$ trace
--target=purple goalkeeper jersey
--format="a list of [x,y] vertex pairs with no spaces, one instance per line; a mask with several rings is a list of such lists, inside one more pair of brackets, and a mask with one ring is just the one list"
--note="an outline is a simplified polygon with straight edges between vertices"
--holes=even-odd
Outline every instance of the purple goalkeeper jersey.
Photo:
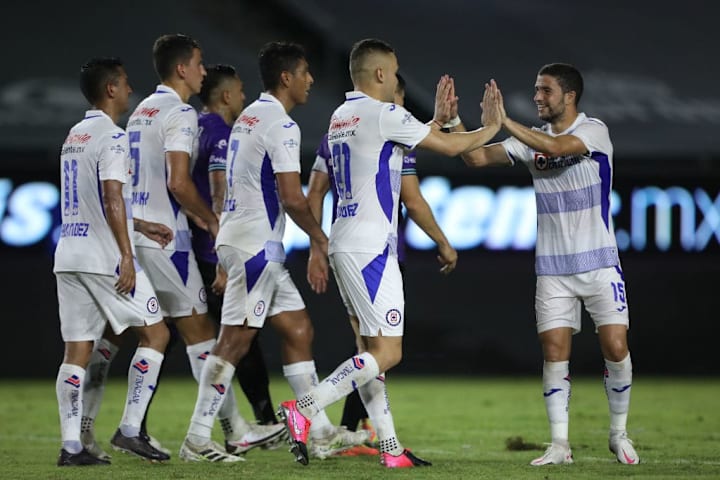
[[[209,206],[212,206],[212,202],[209,181],[209,172],[218,170],[225,171],[226,167],[226,155],[229,135],[231,128],[218,113],[204,112],[199,114],[198,121],[200,134],[199,138],[198,155],[192,171],[193,180],[199,193]],[[191,223],[191,228],[193,233],[192,244],[196,257],[200,260],[216,264],[218,260],[214,249],[214,242],[208,232]]]

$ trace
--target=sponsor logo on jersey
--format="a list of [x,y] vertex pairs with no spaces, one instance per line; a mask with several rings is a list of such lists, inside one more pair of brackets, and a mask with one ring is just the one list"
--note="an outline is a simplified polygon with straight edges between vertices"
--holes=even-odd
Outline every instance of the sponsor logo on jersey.
[[293,139],[289,139],[282,142],[287,148],[295,148],[299,146],[299,143]]
[[238,124],[242,124],[246,125],[251,128],[257,125],[260,121],[258,117],[245,114],[243,115],[242,115],[237,119],[235,123]]
[[120,132],[110,137],[113,139],[118,139],[125,135],[125,133],[124,132]]
[[66,144],[71,143],[77,143],[84,144],[88,142],[92,137],[90,134],[86,133],[83,133],[79,134],[72,134],[67,137],[64,143]]
[[153,314],[157,313],[159,309],[159,306],[157,298],[153,296],[148,301],[146,306],[148,311]]
[[584,157],[579,155],[564,156],[558,157],[549,157],[545,154],[540,152],[534,152],[534,164],[537,170],[551,170],[561,168],[569,167],[581,162]]
[[386,314],[386,320],[389,325],[394,327],[397,326],[401,323],[402,317],[401,312],[397,309],[390,309]]
[[122,145],[118,144],[110,147],[110,151],[116,154],[121,154],[125,152],[126,151]]
[[185,112],[189,111],[193,109],[193,107],[189,106],[185,107],[184,107],[180,109],[181,112]]
[[156,116],[160,111],[158,108],[153,108],[143,107],[143,108],[136,110],[132,116],[134,117],[136,116],[140,116],[152,118]]
[[329,129],[331,131],[351,128],[356,126],[360,122],[360,118],[354,115],[349,118],[334,117],[331,119],[331,123]]
[[295,122],[290,122],[285,124],[284,123],[283,128],[290,128],[295,125]]
[[78,376],[76,375],[72,375],[65,380],[64,383],[70,384],[72,386],[76,388],[80,388],[80,380]]
[[256,303],[256,304],[254,308],[254,313],[256,316],[260,316],[264,313],[265,309],[265,302],[261,300]]

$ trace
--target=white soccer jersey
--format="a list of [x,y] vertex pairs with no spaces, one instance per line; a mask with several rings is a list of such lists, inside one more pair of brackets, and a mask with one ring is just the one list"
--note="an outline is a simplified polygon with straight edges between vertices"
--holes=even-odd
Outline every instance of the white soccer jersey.
[[130,191],[128,180],[130,166],[128,140],[126,133],[112,121],[110,117],[100,110],[89,110],[82,121],[73,126],[63,144],[60,159],[61,191],[61,208],[62,222],[59,241],[55,253],[54,272],[82,272],[109,275],[114,275],[120,258],[119,248],[105,217],[101,181],[116,180],[124,183],[123,194],[125,201],[129,233],[133,231],[132,214],[129,203]]
[[[190,232],[187,219],[179,204],[167,188],[167,174],[165,153],[169,151],[178,151],[188,153],[192,158],[198,129],[197,113],[193,107],[183,102],[177,92],[165,85],[158,85],[156,91],[141,102],[130,117],[127,128],[134,173],[132,181],[132,204],[134,217],[163,224],[174,230],[174,239],[165,248],[166,250],[191,251]],[[162,248],[158,243],[136,232],[134,237],[136,245],[144,247]]]
[[346,93],[346,101],[332,114],[328,137],[332,158],[336,189],[339,199],[336,214],[336,219],[331,228],[329,252],[348,252],[381,254],[386,251],[390,254],[397,254],[397,235],[398,207],[404,149],[412,149],[428,135],[430,127],[420,122],[401,106],[376,100],[356,91]]
[[227,166],[227,183],[226,198],[216,245],[228,245],[249,253],[257,253],[264,249],[266,261],[284,262],[284,250],[282,243],[285,227],[285,212],[278,197],[275,174],[285,172],[300,172],[300,129],[287,113],[281,103],[271,95],[262,92],[260,98],[247,107],[233,125],[229,139]]
[[550,158],[544,153],[534,151],[513,137],[509,138],[502,143],[511,160],[524,162],[532,174],[536,197],[538,228],[536,251],[536,274],[541,275],[564,275],[575,274],[618,265],[619,259],[610,210],[613,172],[613,149],[606,124],[581,112],[568,130],[554,135],[548,123],[539,130],[553,136],[564,134],[576,136],[586,145],[587,152],[581,155]]

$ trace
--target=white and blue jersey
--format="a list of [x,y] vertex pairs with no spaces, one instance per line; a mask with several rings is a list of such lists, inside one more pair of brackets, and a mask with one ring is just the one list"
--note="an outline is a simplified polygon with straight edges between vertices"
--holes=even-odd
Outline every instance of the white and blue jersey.
[[115,275],[120,257],[119,247],[106,220],[102,195],[102,181],[115,180],[124,184],[123,193],[125,200],[128,232],[133,232],[132,213],[129,206],[130,192],[127,179],[131,174],[129,157],[128,135],[101,110],[89,110],[82,121],[73,126],[63,144],[60,157],[61,211],[62,221],[60,236],[55,254],[54,272],[81,272],[105,275]]
[[328,133],[328,137],[338,202],[335,221],[331,228],[329,253],[368,253],[385,256],[397,254],[397,230],[399,197],[405,149],[412,149],[428,135],[430,127],[420,122],[401,106],[376,100],[360,92],[346,92],[346,101],[333,112]]
[[275,174],[287,172],[300,172],[300,148],[301,136],[299,127],[290,117],[281,103],[272,95],[263,92],[259,98],[245,109],[233,125],[228,143],[227,166],[226,174],[227,182],[226,199],[215,246],[228,245],[257,256],[256,261],[264,265],[266,261],[284,262],[285,255],[282,240],[285,229],[285,212],[278,195]]
[[[132,206],[134,216],[149,221],[164,224],[173,230],[173,239],[164,249],[168,251],[190,252],[191,248],[191,236],[187,219],[180,205],[167,188],[167,171],[165,153],[171,151],[185,152],[192,158],[195,147],[198,128],[197,113],[193,107],[183,102],[175,90],[165,85],[158,85],[156,91],[141,102],[130,117],[127,128],[134,173],[132,180]],[[162,248],[160,244],[136,232],[134,238],[137,246],[143,247]]]
[[567,130],[558,134],[553,133],[548,123],[540,131],[552,136],[572,135],[580,139],[588,149],[585,154],[570,156],[552,157],[532,149],[513,137],[507,139],[502,144],[511,160],[526,163],[532,175],[536,198],[538,229],[536,252],[536,274],[541,275],[571,275],[619,265],[618,252],[610,212],[613,172],[613,149],[606,124],[581,112],[577,118]]

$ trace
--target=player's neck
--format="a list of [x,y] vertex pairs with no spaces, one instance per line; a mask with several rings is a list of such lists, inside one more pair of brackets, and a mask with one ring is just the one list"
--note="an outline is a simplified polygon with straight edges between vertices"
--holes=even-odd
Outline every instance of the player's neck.
[[179,79],[169,79],[162,82],[162,84],[173,89],[180,97],[183,103],[187,103],[189,99],[193,93],[190,88],[183,80]]
[[214,113],[218,115],[223,119],[226,124],[231,126],[234,123],[235,119],[229,107],[222,105],[212,105],[204,107],[203,111],[209,113]]
[[566,109],[566,111],[560,116],[551,122],[551,129],[553,133],[557,134],[561,133],[565,131],[574,123],[578,116],[577,110]]
[[389,102],[384,96],[384,92],[381,86],[377,84],[354,84],[354,90],[362,93],[366,95],[371,98],[375,99],[382,102]]
[[289,113],[296,105],[295,101],[291,97],[287,90],[269,90],[264,93],[271,95],[277,99],[283,106],[286,112]]
[[120,117],[124,112],[117,108],[110,100],[105,102],[100,102],[97,104],[92,106],[93,109],[100,110],[112,119],[113,123],[117,124]]

